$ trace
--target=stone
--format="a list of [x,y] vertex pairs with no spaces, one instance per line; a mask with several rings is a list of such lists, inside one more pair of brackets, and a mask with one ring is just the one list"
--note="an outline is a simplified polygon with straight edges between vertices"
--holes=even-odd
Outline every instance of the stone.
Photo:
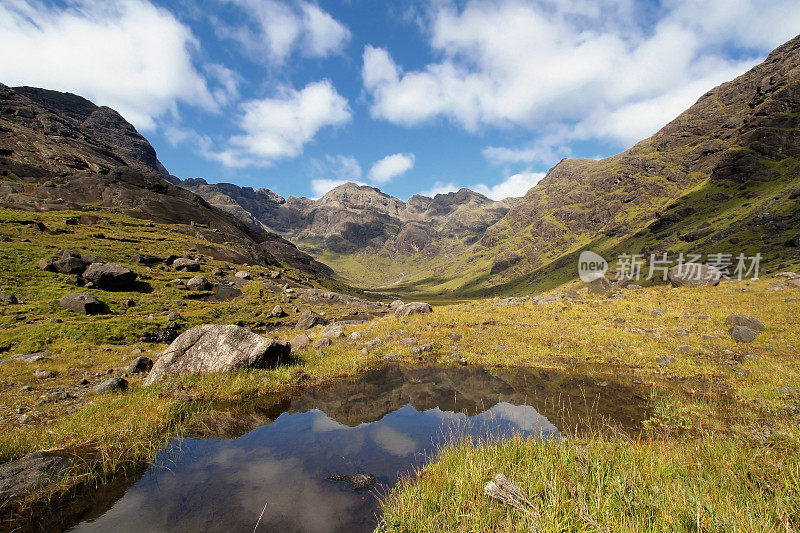
[[13,295],[8,293],[3,292],[1,293],[0,294],[0,303],[5,304],[11,305],[19,303],[17,298]]
[[35,363],[44,360],[48,360],[52,358],[52,355],[48,352],[37,352],[35,353],[22,354],[10,358],[2,362],[19,361],[24,363],[29,364]]
[[105,290],[121,290],[130,288],[134,283],[138,275],[128,268],[120,264],[114,263],[91,263],[83,273],[83,278],[89,282],[93,283],[95,287]]
[[269,272],[269,275],[270,279],[280,279],[281,277],[281,272],[274,270],[273,270]]
[[408,337],[410,338],[405,338],[398,341],[399,344],[403,346],[416,346],[418,343],[418,339],[414,337]]
[[800,278],[795,278],[787,280],[787,285],[793,288],[800,288]]
[[279,318],[283,317],[287,315],[283,309],[280,305],[277,305],[270,311],[269,316],[273,318]]
[[402,360],[403,356],[399,353],[387,353],[381,358],[385,361],[395,361]]
[[612,284],[606,277],[600,277],[588,283],[587,287],[589,293],[594,294],[602,295],[612,291],[613,289]]
[[686,353],[690,352],[691,349],[690,346],[686,345],[681,345],[676,348],[676,351],[679,353]]
[[655,317],[659,317],[665,315],[666,312],[662,309],[658,307],[656,307],[651,311],[651,315]]
[[366,345],[367,348],[372,349],[382,344],[383,342],[380,338],[376,337],[367,342]]
[[344,331],[344,326],[332,324],[323,329],[322,334],[323,337],[327,337],[332,339],[335,338],[340,338],[345,336]]
[[230,372],[246,369],[275,367],[288,361],[291,349],[289,342],[260,336],[247,329],[233,325],[204,325],[187,330],[175,339],[156,362],[144,384],[149,385],[159,382],[169,376],[225,372]]
[[746,326],[737,325],[730,328],[729,332],[732,338],[737,342],[748,343],[754,341],[758,333],[757,331],[750,328]]
[[126,371],[130,374],[146,373],[150,371],[154,363],[151,359],[145,356],[140,356],[136,358],[127,366]]
[[398,299],[393,301],[389,304],[390,309],[395,310],[404,305],[403,301]]
[[213,269],[211,274],[214,276],[220,276],[224,275],[224,271],[221,268],[217,267]]
[[674,357],[670,356],[661,356],[656,358],[656,362],[661,366],[667,366],[674,363],[676,360]]
[[[21,498],[38,488],[47,485],[54,485],[65,475],[71,464],[70,459],[41,451],[29,454],[19,459],[0,464],[0,501],[5,501]],[[24,422],[20,416],[20,423],[27,423],[30,419],[29,415],[23,415],[27,417]]]
[[551,296],[538,300],[537,303],[539,305],[545,305],[558,302],[562,300],[562,297],[557,295],[553,295],[555,296]]
[[726,318],[726,323],[735,326],[745,326],[757,332],[761,332],[765,328],[764,324],[754,317],[748,315],[736,314],[732,314]]
[[89,261],[77,252],[71,251],[64,251],[59,259],[51,262],[47,266],[46,260],[40,261],[39,268],[43,270],[48,270],[64,274],[82,274],[89,265]]
[[374,475],[370,474],[366,474],[358,473],[360,474],[346,475],[342,475],[334,474],[327,476],[328,480],[347,483],[349,488],[354,491],[359,491],[367,489],[375,485],[376,479]]
[[668,274],[668,278],[674,287],[689,287],[714,286],[718,285],[723,275],[720,270],[712,266],[699,263],[684,263],[686,264],[677,265],[669,269]]
[[395,318],[404,318],[416,314],[422,314],[431,313],[433,310],[431,306],[427,303],[421,302],[413,302],[411,303],[404,304],[396,308],[395,313]]
[[245,280],[249,280],[251,277],[251,275],[249,271],[238,271],[233,275],[237,278]]
[[62,297],[59,303],[62,307],[79,314],[90,315],[103,314],[107,307],[93,295],[86,293],[71,293]]
[[363,333],[359,331],[356,331],[351,333],[348,337],[348,339],[352,341],[356,341],[362,338],[363,337]]
[[185,258],[179,258],[173,261],[171,265],[175,270],[187,272],[196,272],[200,270],[200,263],[196,260]]
[[295,327],[296,330],[304,330],[312,328],[318,325],[327,325],[327,320],[321,315],[310,310],[307,310],[301,314]]
[[186,286],[188,290],[195,291],[206,291],[211,290],[212,284],[205,277],[201,276],[194,276],[186,282]]
[[777,278],[794,279],[800,278],[800,274],[799,274],[792,272],[784,271],[786,272],[779,272],[773,275],[773,277]]
[[33,372],[33,376],[37,379],[51,379],[55,377],[55,373],[51,371],[45,370],[36,370]]
[[105,394],[122,392],[128,389],[128,383],[125,379],[117,377],[113,377],[105,380],[93,387],[92,391],[98,394]]
[[786,288],[787,284],[785,281],[772,281],[768,286],[768,290],[782,290]]
[[313,346],[315,349],[319,349],[328,347],[332,345],[332,340],[326,337],[323,337],[314,342]]
[[301,333],[294,338],[290,343],[292,352],[306,348],[311,345],[311,340],[307,334]]

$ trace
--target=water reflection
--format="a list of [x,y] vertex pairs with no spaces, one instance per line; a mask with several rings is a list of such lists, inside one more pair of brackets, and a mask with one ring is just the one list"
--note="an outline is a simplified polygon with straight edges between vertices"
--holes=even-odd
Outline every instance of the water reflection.
[[[290,532],[371,531],[377,522],[376,494],[396,483],[399,477],[422,465],[438,446],[455,435],[495,439],[517,433],[546,438],[560,435],[557,427],[533,405],[542,393],[554,394],[552,381],[542,382],[542,374],[506,380],[482,369],[414,369],[403,367],[387,367],[356,380],[308,391],[262,411],[252,410],[244,417],[245,426],[236,425],[236,438],[186,439],[160,452],[158,462],[117,503],[96,519],[79,524],[73,531],[252,531],[266,505],[258,530]],[[347,485],[325,479],[331,474],[374,474],[378,484],[369,490],[354,492]],[[237,415],[226,412],[217,417],[227,423]],[[588,405],[585,387],[579,397]],[[590,405],[603,406],[602,401],[595,399]],[[629,395],[628,405],[637,403]]]

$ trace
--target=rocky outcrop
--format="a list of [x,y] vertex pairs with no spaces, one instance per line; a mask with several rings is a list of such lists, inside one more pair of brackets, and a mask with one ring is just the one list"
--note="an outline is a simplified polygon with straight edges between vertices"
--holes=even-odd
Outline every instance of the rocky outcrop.
[[395,318],[404,318],[416,314],[422,314],[431,313],[433,310],[430,304],[422,302],[412,302],[399,306],[395,311]]
[[144,383],[150,385],[159,382],[168,377],[195,374],[226,372],[256,368],[271,368],[288,361],[291,346],[286,342],[260,336],[244,328],[232,325],[204,325],[187,330],[175,339],[155,363]]
[[53,485],[68,472],[71,462],[67,458],[45,452],[34,452],[23,457],[0,465],[0,509],[7,500],[20,498],[37,488],[46,485]]
[[83,278],[87,281],[93,283],[96,288],[107,290],[121,290],[131,288],[137,278],[137,274],[130,269],[122,265],[115,263],[91,263],[83,273]]
[[62,297],[59,302],[60,306],[79,314],[90,315],[101,314],[107,311],[106,305],[90,294],[84,293],[71,293]]

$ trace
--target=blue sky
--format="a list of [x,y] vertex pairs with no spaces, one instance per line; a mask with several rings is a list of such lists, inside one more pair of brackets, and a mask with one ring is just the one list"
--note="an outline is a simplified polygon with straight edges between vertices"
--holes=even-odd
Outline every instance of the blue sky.
[[800,33],[800,4],[794,0],[614,1],[560,0],[433,0],[428,2],[241,0],[123,0],[111,3],[100,0],[3,0],[0,10],[0,82],[10,85],[31,85],[73,92],[117,109],[151,141],[168,170],[182,178],[196,177],[270,189],[280,194],[316,197],[343,181],[365,182],[402,198],[469,187],[496,198],[522,195],[563,157],[603,157],[617,153],[653,133],[713,87],[746,71],[778,45]]

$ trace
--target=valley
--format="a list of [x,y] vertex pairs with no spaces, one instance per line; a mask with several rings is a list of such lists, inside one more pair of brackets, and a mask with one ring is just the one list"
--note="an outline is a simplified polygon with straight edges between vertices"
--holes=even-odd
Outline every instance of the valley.
[[[563,160],[523,197],[497,201],[469,189],[402,200],[371,186],[345,182],[316,199],[280,196],[269,190],[174,177],[160,162],[152,145],[117,112],[76,95],[41,88],[0,86],[0,530],[213,530],[398,531],[796,531],[800,526],[800,346],[800,38],[796,36],[747,73],[712,90],[654,135],[613,158]],[[645,274],[662,257],[670,259],[663,276],[624,276],[624,256],[639,258]],[[609,263],[583,281],[579,255],[590,249]],[[735,272],[738,256],[758,262],[758,271]],[[702,275],[692,278],[680,269],[687,264]],[[142,523],[145,510],[159,519]]]

